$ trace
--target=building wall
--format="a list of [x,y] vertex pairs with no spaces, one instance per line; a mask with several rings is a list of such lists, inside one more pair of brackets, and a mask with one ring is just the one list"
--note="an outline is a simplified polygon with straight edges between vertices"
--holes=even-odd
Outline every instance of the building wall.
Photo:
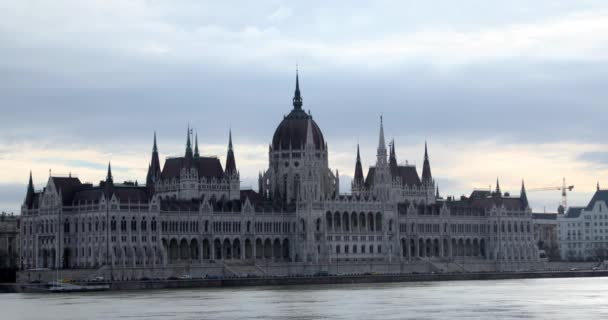
[[[559,248],[562,259],[572,261],[595,260],[604,260],[608,259],[608,208],[605,201],[596,201],[588,211],[586,208],[577,208],[581,211],[576,216],[572,214],[558,215],[558,226]],[[572,207],[569,213],[574,211]]]
[[19,217],[11,214],[10,215],[3,212],[0,216],[0,268],[14,268],[18,266],[19,262]]

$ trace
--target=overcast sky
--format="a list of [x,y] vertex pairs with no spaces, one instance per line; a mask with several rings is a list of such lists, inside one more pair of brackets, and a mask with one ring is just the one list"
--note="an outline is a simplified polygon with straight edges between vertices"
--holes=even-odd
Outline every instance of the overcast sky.
[[[384,115],[387,138],[395,139],[399,162],[415,164],[421,169],[424,141],[428,140],[433,174],[443,196],[468,194],[475,188],[487,189],[499,176],[502,190],[518,194],[522,178],[528,188],[560,186],[563,177],[576,187],[569,197],[570,205],[586,205],[598,182],[608,184],[608,104],[608,3],[604,1],[376,1],[366,4],[350,1],[222,1],[0,0],[0,210],[18,212],[23,199],[30,169],[37,189],[44,187],[50,171],[57,174],[74,174],[84,181],[97,182],[104,178],[107,161],[112,161],[115,180],[144,180],[155,129],[162,157],[183,154],[188,123],[197,130],[203,155],[218,155],[224,162],[229,128],[233,130],[237,162],[244,186],[256,186],[257,173],[267,166],[267,146],[284,114],[290,112],[294,86],[295,64],[299,65],[304,108],[311,111],[329,144],[331,168],[340,170],[342,192],[350,191],[357,140],[361,145],[364,167],[374,164],[380,114]],[[560,199],[559,190],[529,193],[535,211],[555,211]]]

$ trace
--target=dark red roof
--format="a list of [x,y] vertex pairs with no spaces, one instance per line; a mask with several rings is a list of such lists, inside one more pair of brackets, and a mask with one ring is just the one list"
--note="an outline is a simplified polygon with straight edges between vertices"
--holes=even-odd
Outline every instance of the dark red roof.
[[[416,170],[415,166],[406,165],[408,166],[397,166],[394,172],[390,172],[393,178],[400,177],[403,185],[412,186],[421,186],[421,181]],[[374,185],[375,167],[370,167],[366,178],[365,183],[366,187],[369,188]]]
[[[212,157],[200,157],[191,159],[192,166],[197,168],[199,177],[222,179],[224,175],[224,171],[218,158]],[[178,158],[170,158],[166,160],[162,171],[161,176],[164,179],[175,178],[179,178],[181,170],[186,164],[186,160],[183,156]]]
[[53,184],[55,185],[56,189],[61,191],[62,197],[62,203],[65,205],[69,205],[73,196],[75,192],[81,189],[82,184],[78,178],[68,177],[52,177]]

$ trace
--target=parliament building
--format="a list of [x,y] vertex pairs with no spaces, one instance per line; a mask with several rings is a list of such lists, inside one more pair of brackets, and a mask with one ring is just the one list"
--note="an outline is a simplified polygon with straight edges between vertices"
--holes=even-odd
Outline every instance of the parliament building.
[[184,266],[248,266],[252,268],[263,265],[335,265],[352,266],[373,264],[406,265],[424,262],[435,265],[454,263],[484,263],[493,265],[538,261],[538,252],[533,235],[532,218],[523,183],[519,197],[502,193],[498,181],[495,190],[478,190],[460,198],[441,198],[431,171],[430,157],[425,143],[421,176],[416,166],[398,164],[395,143],[386,144],[382,119],[380,123],[375,165],[364,171],[358,147],[353,154],[354,172],[350,194],[341,193],[338,172],[331,170],[328,162],[329,144],[311,114],[304,111],[297,73],[291,111],[279,123],[268,149],[268,167],[260,172],[257,190],[242,190],[231,133],[228,138],[227,155],[225,165],[216,157],[204,156],[199,153],[198,139],[188,130],[184,156],[167,158],[161,163],[155,133],[145,186],[134,182],[117,183],[108,164],[107,176],[97,185],[82,182],[76,177],[50,176],[43,190],[35,190],[31,174],[22,210],[22,222],[20,228],[21,269],[148,269]]

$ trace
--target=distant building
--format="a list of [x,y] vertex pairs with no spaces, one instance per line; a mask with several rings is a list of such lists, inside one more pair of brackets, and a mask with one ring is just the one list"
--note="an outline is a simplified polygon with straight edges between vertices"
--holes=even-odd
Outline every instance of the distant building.
[[259,174],[258,191],[240,189],[240,174],[236,165],[231,133],[229,136],[225,166],[216,158],[199,154],[198,139],[188,130],[184,156],[167,158],[161,168],[155,134],[145,187],[134,183],[116,183],[109,165],[106,178],[97,185],[85,183],[74,177],[49,177],[43,190],[35,192],[31,176],[22,210],[22,268],[98,268],[109,265],[118,268],[149,268],[161,266],[275,263],[324,264],[402,263],[425,259],[442,261],[509,262],[535,262],[538,257],[532,226],[532,217],[523,184],[520,196],[514,197],[501,193],[498,180],[495,191],[476,191],[468,198],[443,200],[440,196],[433,177],[426,143],[421,177],[414,165],[398,165],[395,143],[386,144],[382,119],[380,123],[376,161],[364,176],[358,147],[351,194],[340,194],[339,173],[329,168],[329,147],[312,115],[303,110],[298,76],[291,111],[280,120],[268,149],[269,166]]
[[19,257],[19,249],[18,247],[19,243],[18,239],[19,231],[19,217],[12,214],[8,214],[3,212],[0,216],[0,269],[14,268],[18,267]]
[[569,207],[565,214],[558,216],[559,231],[558,229],[560,254],[563,259],[573,261],[594,260],[606,260],[608,257],[608,190],[600,190],[599,187],[586,207]]
[[558,240],[558,223],[557,221],[558,213],[533,213],[532,215],[534,226],[534,235],[537,246],[541,253],[541,258],[546,258],[551,261],[555,261],[560,259],[560,256]]

